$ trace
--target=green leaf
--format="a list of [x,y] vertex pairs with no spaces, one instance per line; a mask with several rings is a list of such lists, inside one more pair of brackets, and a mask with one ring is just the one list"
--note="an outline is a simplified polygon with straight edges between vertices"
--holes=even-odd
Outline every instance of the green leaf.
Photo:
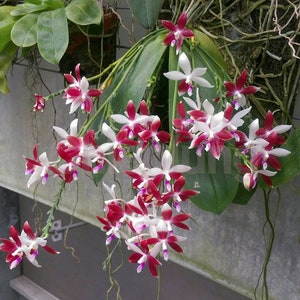
[[203,52],[213,60],[215,64],[219,66],[220,68],[226,70],[227,72],[227,66],[225,61],[224,58],[219,50],[213,40],[212,40],[205,34],[195,29],[193,29],[196,47],[199,47],[202,51]]
[[106,106],[105,111],[97,112],[91,126],[96,131],[100,128],[103,121],[108,118],[109,112],[108,104],[113,110],[113,114],[122,113],[126,110],[126,106],[129,100],[132,100],[137,106],[143,98],[148,86],[148,81],[152,76],[158,66],[161,62],[162,58],[166,52],[166,48],[162,43],[163,36],[161,35],[161,31],[157,32],[153,32],[149,38],[145,39],[140,43],[132,47],[130,51],[124,56],[122,61],[112,79],[110,85],[106,88],[101,96],[101,103],[103,103],[103,107]]
[[39,12],[47,9],[47,6],[43,5],[37,5],[29,3],[25,3],[23,4],[17,5],[13,11],[12,9],[11,15],[14,16],[21,16],[32,13],[37,12]]
[[61,8],[54,10],[44,12],[38,16],[37,37],[38,48],[41,55],[45,60],[53,64],[58,64],[60,60],[65,52],[68,46],[69,37],[68,32],[68,27],[66,15],[65,8]]
[[164,2],[164,0],[150,0],[152,1],[146,0],[127,0],[127,1],[132,13],[137,20],[139,24],[143,26],[144,28],[149,29],[153,27],[155,23],[158,18],[160,11]]
[[[224,152],[219,160],[214,159],[209,153],[204,152],[201,158],[198,158],[196,162],[196,166],[189,172],[185,174],[186,180],[186,188],[199,190],[201,192],[196,196],[191,198],[191,200],[195,205],[204,210],[217,214],[222,213],[226,208],[235,198],[238,191],[239,183],[236,177],[235,169],[227,161],[224,157]],[[185,161],[189,155],[190,159],[189,165],[195,165],[195,156],[193,157],[195,149],[191,149],[187,154],[187,150],[183,151],[184,156],[183,161]]]
[[36,44],[37,40],[37,22],[39,14],[37,13],[33,13],[24,16],[17,21],[14,25],[11,32],[11,38],[14,43],[19,47],[28,47],[33,45]]
[[238,190],[236,195],[232,202],[235,204],[244,205],[248,204],[248,203],[255,192],[256,190],[256,188],[249,190],[251,191],[246,190],[243,184],[241,183],[239,183]]
[[86,1],[79,0],[75,0],[70,3],[70,4],[66,6],[66,15],[68,19],[74,23],[79,25],[100,24],[102,20],[103,12],[101,6],[97,4],[94,0],[84,0]]
[[16,53],[18,49],[18,48],[14,43],[10,41],[3,48],[0,52],[0,64],[1,68],[0,69],[0,93],[9,93],[10,91],[7,85],[7,80],[6,75],[11,65]]
[[56,9],[65,7],[64,6],[64,3],[60,0],[43,0],[42,3],[44,5],[52,9]]
[[[290,151],[291,152],[288,156],[280,158],[281,165],[281,169],[275,176],[271,177],[272,183],[275,188],[278,187],[287,182],[300,173],[300,157],[299,153],[300,145],[300,127],[290,133],[284,145],[282,145],[282,148]],[[260,181],[260,186],[264,188],[269,188],[264,181]]]
[[0,9],[0,37],[1,35],[0,44],[0,52],[6,46],[9,41],[11,41],[11,30],[16,21],[16,18],[12,17],[10,14],[10,13],[14,7],[10,6],[1,6]]

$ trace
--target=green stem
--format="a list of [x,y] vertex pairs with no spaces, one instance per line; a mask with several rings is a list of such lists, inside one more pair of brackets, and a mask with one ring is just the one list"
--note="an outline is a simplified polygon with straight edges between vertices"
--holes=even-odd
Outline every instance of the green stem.
[[[176,116],[177,102],[177,94],[178,92],[176,86],[178,81],[174,81],[170,80],[169,83],[169,113],[171,113],[171,115],[169,115],[169,129],[170,135],[169,150],[173,157],[174,157],[174,153],[172,153],[174,150],[175,140],[174,142],[175,137],[175,133],[172,129],[173,123],[172,125],[172,120],[174,120]],[[169,54],[169,67],[173,70],[172,66],[176,66],[176,70],[180,69],[179,68],[178,61],[178,57],[176,56],[175,49],[170,47]]]
[[[107,97],[102,104],[95,113],[82,127],[78,136],[82,136],[90,127],[96,119],[103,111],[109,104],[114,97],[115,97],[116,93],[127,79],[129,74],[132,72],[133,67],[143,50],[145,46],[164,31],[166,29],[161,29],[150,33],[144,37],[131,48],[130,48],[128,52],[115,63],[112,71],[108,75],[104,85],[110,80],[114,78],[113,77],[118,71],[123,70],[121,78],[114,88]],[[102,73],[93,77],[89,78],[89,80],[93,80],[97,79],[103,75],[104,70]]]
[[55,201],[52,206],[49,212],[48,211],[48,216],[45,227],[42,230],[42,237],[48,237],[50,231],[52,227],[54,219],[54,215],[59,206],[60,203],[62,199],[62,194],[65,189],[65,186],[66,182],[64,181],[62,181],[59,192],[56,194]]

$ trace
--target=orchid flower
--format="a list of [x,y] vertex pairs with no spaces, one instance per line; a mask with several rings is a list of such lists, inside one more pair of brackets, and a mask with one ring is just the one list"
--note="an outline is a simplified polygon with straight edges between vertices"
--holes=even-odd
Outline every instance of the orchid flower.
[[246,105],[246,99],[244,95],[251,94],[253,94],[259,90],[261,88],[254,86],[245,86],[248,76],[247,71],[243,70],[240,76],[237,78],[236,83],[232,82],[225,81],[224,83],[226,91],[226,97],[230,97],[233,96],[233,104],[234,104],[236,109],[238,109],[241,105],[242,107]]
[[41,179],[43,185],[44,184],[45,184],[49,176],[49,171],[51,171],[55,174],[57,175],[61,175],[61,173],[58,168],[55,167],[55,166],[57,162],[50,162],[48,159],[46,152],[42,153],[38,158],[38,145],[35,145],[33,149],[33,159],[26,157],[24,157],[26,161],[26,170],[25,174],[31,174],[31,176],[28,181],[27,184],[28,189],[34,182],[36,182]]
[[185,184],[185,180],[184,176],[180,176],[175,182],[173,188],[173,190],[165,194],[164,197],[166,200],[170,200],[171,198],[174,202],[173,201],[174,208],[175,206],[177,210],[180,211],[180,207],[179,204],[181,201],[185,201],[189,199],[189,198],[198,194],[199,194],[199,192],[194,190],[183,190],[183,188]]
[[13,226],[10,227],[10,238],[8,239],[1,238],[0,250],[6,252],[7,252],[6,260],[9,264],[11,269],[15,268],[19,264],[20,264],[24,256],[36,267],[40,267],[35,257],[38,255],[38,247],[40,246],[48,252],[52,254],[59,254],[59,253],[47,245],[46,237],[38,237],[32,230],[27,220],[24,224],[23,229],[20,235],[17,229]]
[[182,53],[179,57],[179,61],[178,63],[183,72],[183,73],[179,71],[172,71],[164,73],[164,76],[172,80],[180,80],[180,82],[178,88],[178,92],[179,96],[185,95],[186,91],[190,97],[192,95],[193,87],[193,82],[197,83],[200,86],[208,88],[212,88],[213,86],[205,79],[201,77],[201,76],[205,74],[207,70],[207,68],[202,68],[198,67],[193,70],[191,70],[191,65],[189,60],[185,53]]
[[190,38],[194,36],[194,34],[192,30],[185,28],[185,27],[187,23],[187,16],[186,12],[182,12],[178,19],[178,23],[177,27],[173,22],[166,20],[162,20],[162,25],[167,29],[171,31],[165,36],[163,43],[165,45],[171,45],[172,47],[176,45],[176,54],[178,54],[180,49],[182,46],[184,38]]
[[169,246],[177,252],[182,254],[183,250],[179,245],[178,242],[186,240],[186,238],[184,237],[174,235],[171,231],[171,233],[167,230],[167,226],[163,220],[160,220],[155,228],[156,232],[156,237],[154,237],[147,239],[147,243],[148,245],[152,245],[154,244],[156,248],[159,244],[160,247],[163,251],[163,256],[165,261],[168,261],[168,246]]
[[182,229],[186,230],[190,230],[190,227],[184,223],[182,223],[190,218],[190,214],[183,213],[177,214],[173,216],[173,211],[171,207],[168,203],[166,203],[162,206],[161,210],[161,214],[163,219],[167,226],[168,230],[168,231],[173,233],[173,230],[172,225],[174,225]]
[[257,184],[258,179],[258,175],[261,175],[262,179],[268,184],[268,186],[272,187],[272,182],[270,178],[271,177],[277,174],[277,172],[275,171],[265,170],[261,170],[257,169],[253,164],[253,169],[248,166],[244,165],[240,165],[239,167],[244,174],[243,177],[243,184],[245,188],[245,189],[250,190],[255,188]]
[[178,178],[183,174],[181,173],[186,172],[190,170],[191,168],[190,166],[182,165],[176,165],[172,167],[171,167],[173,159],[171,153],[167,150],[165,150],[162,157],[161,164],[162,168],[155,167],[151,169],[149,169],[148,174],[148,175],[153,176],[160,175],[158,174],[163,174],[165,178],[165,182],[167,190],[169,191],[171,190],[171,186],[170,184],[171,178]]
[[92,97],[98,97],[103,93],[97,89],[93,89],[89,90],[89,83],[85,76],[81,78],[80,71],[80,64],[77,64],[75,68],[75,74],[76,78],[70,74],[64,74],[65,79],[71,84],[65,91],[63,98],[67,99],[66,100],[66,104],[71,104],[70,110],[70,114],[76,111],[79,107],[88,113],[92,112],[93,104]]
[[290,130],[292,126],[290,125],[278,125],[273,128],[272,128],[274,121],[274,117],[272,112],[268,111],[265,117],[264,125],[263,128],[259,128],[255,133],[256,135],[266,139],[268,140],[269,136],[273,136],[273,138],[276,137],[276,144],[280,144],[284,143],[284,139],[278,135],[286,132]]
[[39,111],[43,112],[43,111],[45,107],[45,101],[46,101],[44,97],[40,95],[35,93],[36,102],[35,100],[35,102],[33,111]]
[[138,135],[143,141],[144,142],[142,148],[145,148],[148,144],[150,140],[152,140],[152,144],[154,148],[157,152],[160,150],[160,143],[168,143],[170,139],[170,135],[168,132],[164,131],[163,130],[159,131],[161,124],[160,118],[158,116],[154,116],[154,117],[150,125],[149,124],[149,129],[146,129],[139,133]]
[[105,145],[110,146],[114,149],[114,157],[116,161],[120,161],[124,158],[125,150],[122,145],[135,146],[139,143],[137,141],[127,138],[128,136],[128,129],[124,128],[119,131],[117,135],[115,133],[106,123],[103,123],[102,128],[102,133],[112,141],[108,143],[103,144]]
[[[129,129],[129,138],[131,138],[136,135],[143,130],[152,119],[150,116],[142,114],[141,115],[136,112],[136,109],[134,104],[132,100],[130,100],[127,105],[126,109],[125,116],[120,114],[112,114],[110,117],[116,122],[120,124],[124,124],[123,126],[128,129]],[[143,100],[140,105],[140,109],[144,112],[148,112],[145,108],[145,103]]]
[[154,277],[158,277],[157,266],[160,266],[161,264],[156,258],[160,250],[160,245],[158,244],[154,246],[150,250],[146,240],[142,240],[139,244],[141,248],[140,248],[136,245],[127,241],[126,242],[126,243],[129,249],[135,252],[135,253],[130,256],[129,259],[130,262],[137,263],[139,264],[137,270],[139,274],[148,262],[148,264],[151,273]]

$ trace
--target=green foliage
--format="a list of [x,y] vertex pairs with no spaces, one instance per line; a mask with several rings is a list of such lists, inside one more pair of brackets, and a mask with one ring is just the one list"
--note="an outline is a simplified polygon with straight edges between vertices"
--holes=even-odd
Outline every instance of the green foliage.
[[0,52],[0,67],[1,65],[0,72],[0,91],[5,93],[9,93],[9,89],[7,83],[6,75],[10,67],[14,57],[18,48],[17,46],[10,41],[9,42],[5,44],[5,45]]
[[18,20],[14,25],[11,31],[11,39],[14,44],[21,48],[28,47],[35,45],[37,42],[37,22],[39,15],[40,14],[34,13],[30,13],[32,14],[25,15]]
[[[205,151],[196,167],[193,168],[192,171],[186,174],[186,187],[199,190],[201,192],[196,196],[191,198],[191,200],[195,205],[204,210],[217,214],[221,214],[232,201],[233,201],[237,194],[239,185],[234,167],[228,164],[223,153],[219,160],[211,159],[211,155]],[[194,151],[189,155],[194,155],[195,148],[189,151]],[[205,165],[203,169],[203,164]]]
[[17,6],[16,7],[11,13],[12,16],[22,16],[37,12],[43,11],[47,9],[47,7],[46,5],[42,5],[38,4],[39,5],[29,3],[25,3]]
[[146,0],[127,0],[127,1],[132,13],[140,25],[142,25],[144,28],[149,29],[153,27],[159,15],[161,9],[164,2],[164,0],[150,0],[152,1]]
[[99,5],[98,6],[94,0],[84,0],[86,1],[78,0],[73,0],[66,8],[66,15],[69,20],[76,24],[81,25],[100,24],[102,19],[103,13],[102,9]]
[[115,64],[115,66],[108,76],[105,83],[108,85],[101,96],[101,106],[87,125],[97,131],[101,128],[103,121],[108,119],[111,113],[124,113],[128,101],[131,100],[137,104],[143,99],[145,92],[155,88],[157,83],[150,86],[148,80],[160,65],[165,54],[167,48],[161,44],[163,37],[162,30],[160,30],[150,33],[150,34],[135,45],[120,59]]
[[[24,49],[32,46],[37,45],[40,55],[47,61],[53,64],[58,64],[66,50],[69,42],[68,20],[78,25],[100,24],[103,16],[102,8],[93,0],[72,0],[65,8],[62,0],[28,0],[24,3],[16,6],[0,6],[0,53],[2,60],[6,63],[1,65],[0,70],[0,92],[5,93],[9,92],[6,80],[6,74],[13,60],[18,47]],[[11,41],[17,47],[13,47],[15,51],[11,53],[7,50],[12,48]]]
[[[45,12],[40,15],[38,20],[37,29],[38,27],[37,36],[37,42],[39,51],[42,57],[49,62],[53,64],[58,64],[61,58],[65,52],[67,48],[68,44],[68,26],[64,8],[54,10]],[[47,43],[44,42],[47,41]]]

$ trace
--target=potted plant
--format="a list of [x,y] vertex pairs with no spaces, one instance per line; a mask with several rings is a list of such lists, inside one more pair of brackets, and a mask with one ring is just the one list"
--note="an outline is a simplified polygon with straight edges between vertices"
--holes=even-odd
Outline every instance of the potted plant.
[[102,7],[93,0],[76,0],[65,2],[61,0],[25,0],[24,3],[13,6],[4,4],[0,8],[0,31],[1,36],[0,47],[0,63],[1,67],[0,84],[0,92],[5,93],[9,92],[6,78],[6,74],[12,63],[18,50],[21,49],[24,56],[34,47],[37,47],[38,51],[42,58],[51,63],[57,65],[66,51],[69,44],[69,29],[68,22],[78,26],[85,26],[93,24],[101,24],[103,13]]

